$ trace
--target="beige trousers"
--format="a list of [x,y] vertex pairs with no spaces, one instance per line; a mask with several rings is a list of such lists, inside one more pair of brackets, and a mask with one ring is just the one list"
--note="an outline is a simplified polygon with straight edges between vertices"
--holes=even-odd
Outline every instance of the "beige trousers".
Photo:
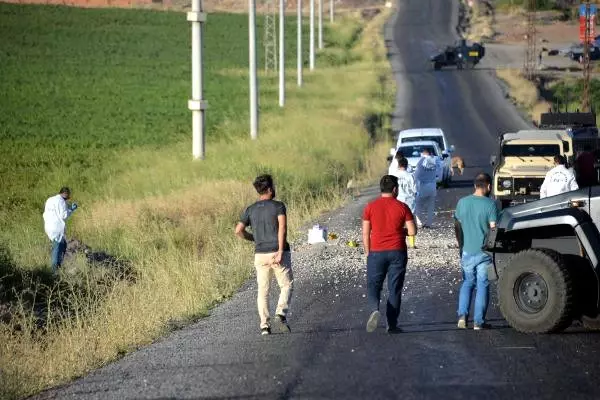
[[272,276],[275,275],[280,291],[276,314],[286,316],[290,305],[293,288],[293,279],[291,259],[291,252],[283,252],[281,264],[276,264],[274,260],[276,253],[263,253],[255,254],[255,259],[254,264],[256,269],[258,288],[257,303],[260,320],[260,325],[261,329],[270,326],[270,316],[268,302],[269,293]]

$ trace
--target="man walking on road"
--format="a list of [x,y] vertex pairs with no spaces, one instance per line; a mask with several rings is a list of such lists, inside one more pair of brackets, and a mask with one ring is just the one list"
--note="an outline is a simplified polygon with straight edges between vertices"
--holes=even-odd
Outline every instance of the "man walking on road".
[[431,227],[432,223],[437,192],[437,182],[441,177],[441,165],[430,153],[428,149],[424,148],[422,152],[422,156],[417,163],[416,170],[414,175],[417,185],[417,192],[415,212],[417,219],[417,225],[420,227]]
[[407,171],[408,165],[408,160],[400,154],[397,154],[396,157],[398,165],[395,171],[393,171],[389,174],[398,177],[398,192],[397,199],[407,205],[410,209],[412,213],[414,213],[416,196],[417,192],[416,183],[413,174]]
[[45,232],[52,243],[51,264],[52,271],[55,275],[61,266],[67,246],[66,235],[66,221],[77,208],[77,204],[73,202],[70,206],[66,203],[70,198],[71,193],[69,187],[62,187],[59,193],[47,199],[45,205],[43,216]]
[[492,179],[489,174],[481,173],[475,178],[475,190],[473,194],[460,199],[457,205],[454,216],[456,237],[459,244],[463,274],[463,282],[459,293],[458,314],[458,328],[466,329],[472,291],[476,285],[474,324],[474,329],[478,330],[490,327],[484,322],[488,305],[489,286],[488,277],[488,268],[491,264],[491,256],[482,250],[486,236],[489,230],[495,228],[497,219],[497,208],[495,202],[489,198],[491,190]]
[[366,328],[368,332],[373,332],[377,327],[380,315],[379,308],[382,286],[387,275],[388,282],[388,297],[386,315],[388,333],[395,333],[400,331],[397,327],[398,316],[400,312],[401,298],[407,263],[406,235],[416,235],[417,231],[413,215],[407,205],[397,200],[398,190],[398,178],[391,175],[384,175],[380,182],[381,197],[367,204],[362,214],[362,231],[364,250],[367,257],[367,280],[368,304],[371,311]]
[[556,155],[554,158],[554,163],[555,167],[548,171],[540,189],[540,198],[548,197],[560,194],[566,192],[576,190],[579,188],[574,174],[572,170],[566,167],[566,160],[564,156],[560,155]]
[[[274,274],[280,289],[280,294],[276,311],[276,317],[282,332],[291,332],[286,317],[289,310],[293,287],[293,280],[290,247],[287,241],[287,213],[285,204],[275,200],[275,188],[272,177],[268,175],[261,175],[256,178],[253,184],[259,196],[259,200],[247,208],[242,215],[234,233],[241,238],[255,242],[255,255],[254,264],[256,269],[258,288],[257,303],[260,320],[261,335],[271,334],[270,316],[268,302],[268,297],[272,275]],[[252,226],[253,234],[245,230],[247,226]]]

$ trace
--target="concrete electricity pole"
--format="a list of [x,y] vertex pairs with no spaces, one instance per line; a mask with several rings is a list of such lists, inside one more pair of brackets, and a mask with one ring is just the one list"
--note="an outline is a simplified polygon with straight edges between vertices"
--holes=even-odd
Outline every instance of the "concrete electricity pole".
[[284,33],[285,11],[284,9],[285,5],[285,0],[280,0],[279,3],[279,103],[280,107],[283,107],[285,103],[285,52]]
[[250,111],[250,131],[252,139],[256,139],[258,134],[258,108],[257,71],[256,48],[256,0],[249,0],[249,61]]
[[192,125],[193,133],[192,150],[194,159],[205,159],[205,111],[207,104],[203,98],[203,85],[202,40],[202,26],[206,19],[206,14],[202,12],[202,0],[192,0],[192,11],[187,13],[187,20],[191,22],[192,34],[192,99],[188,101],[188,108],[192,113]]
[[333,23],[334,21],[334,0],[330,0],[330,10],[329,8],[330,14],[330,22]]
[[317,0],[319,1],[318,14],[318,45],[319,49],[323,49],[323,1],[325,0]]
[[309,42],[310,46],[310,70],[314,70],[315,66],[315,48],[314,21],[315,17],[314,12],[314,4],[315,0],[310,0],[310,38]]
[[298,86],[302,86],[303,71],[302,48],[302,0],[298,0],[297,3],[297,82]]
[[585,23],[584,46],[583,71],[583,82],[582,105],[582,111],[585,112],[591,111],[590,102],[590,68],[591,70],[590,61],[590,41],[592,40],[591,33],[591,25],[592,17],[590,4],[589,0],[585,0]]

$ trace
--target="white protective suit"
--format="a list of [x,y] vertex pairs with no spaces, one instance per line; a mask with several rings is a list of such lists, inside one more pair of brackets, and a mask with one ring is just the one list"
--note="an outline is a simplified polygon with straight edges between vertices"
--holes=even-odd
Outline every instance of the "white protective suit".
[[546,175],[540,190],[540,198],[550,197],[562,193],[575,190],[579,188],[572,170],[567,168],[564,165],[560,164],[550,170]]
[[396,169],[395,171],[390,171],[390,175],[395,175],[398,179],[399,186],[397,199],[405,203],[410,209],[414,214],[415,208],[416,197],[417,191],[416,183],[414,175],[405,170]]
[[43,215],[45,231],[51,241],[61,241],[65,236],[66,221],[73,211],[68,209],[66,201],[60,194],[47,198]]
[[437,192],[437,182],[441,181],[443,171],[441,162],[434,157],[430,155],[421,157],[417,164],[414,176],[416,181],[417,188],[417,192],[415,212],[418,225],[431,226],[433,218],[435,204],[435,200]]

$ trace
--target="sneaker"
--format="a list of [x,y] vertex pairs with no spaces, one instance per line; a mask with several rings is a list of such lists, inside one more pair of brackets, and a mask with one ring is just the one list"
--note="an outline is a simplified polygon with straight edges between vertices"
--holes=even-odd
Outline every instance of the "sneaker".
[[458,321],[458,325],[457,323],[458,328],[462,329],[466,329],[467,327],[467,323],[466,318],[465,316],[461,316]]
[[286,317],[281,315],[277,315],[277,319],[280,325],[280,331],[283,333],[287,333],[291,332],[291,330],[288,323],[287,322]]
[[387,329],[387,333],[390,334],[397,334],[402,332],[402,329],[398,327],[392,327],[388,326]]
[[378,325],[379,320],[380,316],[380,312],[376,310],[372,312],[367,322],[367,324],[366,328],[367,332],[371,332],[375,331]]
[[474,324],[473,330],[479,330],[490,329],[491,327],[492,326],[486,323],[482,323],[484,324]]
[[270,335],[271,333],[271,329],[267,327],[266,328],[262,328],[261,331],[261,335]]

